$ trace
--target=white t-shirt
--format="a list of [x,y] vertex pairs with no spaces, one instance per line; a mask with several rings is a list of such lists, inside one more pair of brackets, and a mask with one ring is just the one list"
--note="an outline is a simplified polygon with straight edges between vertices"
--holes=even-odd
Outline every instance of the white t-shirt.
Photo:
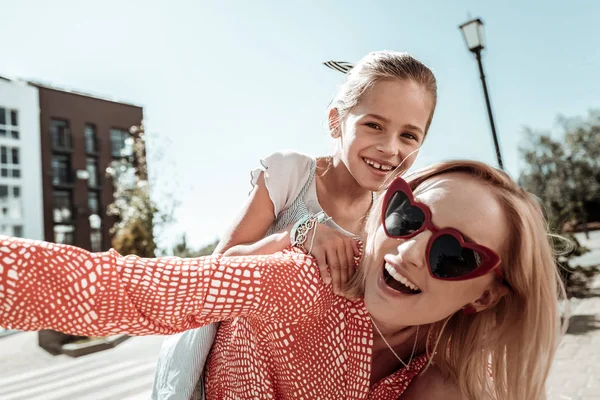
[[[296,214],[289,208],[298,206],[301,199],[309,214],[316,214],[323,211],[318,199],[315,176],[316,159],[304,154],[293,152],[277,152],[261,160],[261,168],[256,169],[251,172],[251,182],[254,187],[263,171],[265,183],[274,207],[274,215],[276,219],[277,229],[288,226],[296,222],[291,216]],[[325,223],[332,228],[336,229],[348,236],[356,236],[337,225],[332,219]],[[305,190],[303,197],[298,199],[304,188]],[[287,219],[285,213],[289,213],[289,217]]]

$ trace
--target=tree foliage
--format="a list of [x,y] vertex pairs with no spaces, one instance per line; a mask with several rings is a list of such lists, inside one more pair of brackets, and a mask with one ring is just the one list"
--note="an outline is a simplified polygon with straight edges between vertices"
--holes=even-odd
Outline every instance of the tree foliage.
[[174,245],[172,250],[174,256],[184,258],[191,258],[212,255],[219,242],[218,239],[211,243],[204,246],[199,249],[194,249],[190,248],[187,242],[187,238],[185,234],[183,234],[180,241]]
[[586,233],[589,222],[600,222],[600,111],[591,111],[586,118],[558,118],[559,133],[539,132],[527,128],[528,143],[519,150],[526,165],[520,176],[520,184],[539,197],[545,208],[546,216],[553,232],[569,237],[572,245],[565,247],[565,242],[554,236],[554,243],[558,251],[557,262],[561,267],[561,274],[569,297],[588,296],[590,283],[599,268],[571,267],[571,258],[580,256],[589,250],[582,246],[571,232],[582,226]]
[[150,187],[148,180],[145,139],[143,126],[130,128],[131,137],[127,139],[120,159],[113,161],[107,171],[107,176],[112,179],[114,190],[114,202],[107,207],[107,214],[114,216],[116,221],[110,231],[112,238],[112,247],[122,254],[133,254],[143,257],[154,257],[157,249],[154,233],[155,225],[167,223],[171,220],[170,214],[163,212],[151,198]]
[[528,143],[519,150],[526,165],[519,179],[522,186],[539,197],[546,208],[546,215],[553,230],[560,232],[570,231],[579,224],[588,223],[597,217],[589,215],[600,203],[600,110],[591,111],[586,118],[569,118],[559,117],[558,122],[560,129],[559,135],[548,132],[540,132],[527,128]]

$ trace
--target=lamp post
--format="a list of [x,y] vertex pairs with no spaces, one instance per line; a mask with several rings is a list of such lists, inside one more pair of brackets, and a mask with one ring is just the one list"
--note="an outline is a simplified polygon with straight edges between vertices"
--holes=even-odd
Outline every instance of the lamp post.
[[499,167],[503,169],[503,164],[498,140],[497,136],[487,88],[481,57],[481,51],[485,48],[484,44],[483,29],[483,22],[478,18],[469,21],[459,26],[463,34],[467,46],[470,51],[475,54],[478,64],[486,102],[488,114],[494,142]]

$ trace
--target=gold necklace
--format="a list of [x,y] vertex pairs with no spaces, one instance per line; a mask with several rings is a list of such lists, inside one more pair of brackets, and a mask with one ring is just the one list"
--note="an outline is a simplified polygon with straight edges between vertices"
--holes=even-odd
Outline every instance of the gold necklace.
[[408,368],[411,363],[413,359],[416,348],[417,340],[418,340],[419,326],[417,326],[417,328],[415,338],[411,355],[408,364],[405,363],[398,355],[393,349],[386,339],[385,338],[375,322],[374,321],[372,317],[371,318],[372,322],[378,333],[394,356],[398,359],[401,364]]

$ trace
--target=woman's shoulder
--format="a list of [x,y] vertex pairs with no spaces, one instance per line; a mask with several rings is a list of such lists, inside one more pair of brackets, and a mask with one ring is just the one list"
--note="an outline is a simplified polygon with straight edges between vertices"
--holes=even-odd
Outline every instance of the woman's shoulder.
[[408,387],[401,397],[402,400],[440,399],[451,400],[465,400],[467,399],[461,392],[457,384],[443,374],[437,367],[433,365],[425,369],[413,379]]

